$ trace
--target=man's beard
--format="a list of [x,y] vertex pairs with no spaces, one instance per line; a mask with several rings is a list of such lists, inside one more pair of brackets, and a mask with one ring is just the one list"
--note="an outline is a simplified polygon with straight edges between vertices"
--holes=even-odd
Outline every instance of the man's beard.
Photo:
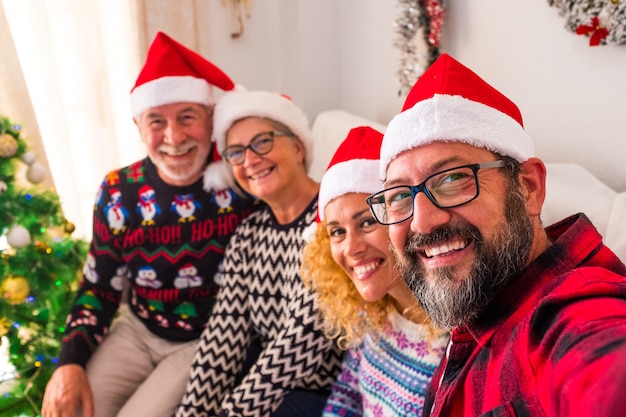
[[[433,324],[443,329],[451,329],[455,327],[468,324],[483,311],[499,291],[505,287],[523,271],[528,260],[534,236],[533,226],[526,210],[524,198],[518,190],[510,190],[505,202],[505,221],[496,226],[496,233],[492,241],[484,241],[478,229],[467,222],[463,221],[445,225],[426,235],[414,235],[409,237],[401,255],[392,248],[400,272],[408,285],[429,315]],[[421,248],[451,240],[451,238],[473,239],[476,257],[470,269],[469,277],[458,276],[457,268],[453,266],[439,268],[427,272],[418,254]]]
[[158,149],[159,152],[152,160],[157,169],[163,173],[172,180],[185,182],[192,179],[201,172],[206,164],[207,156],[198,151],[196,156],[191,161],[187,160],[176,162],[168,161],[165,157],[161,156],[161,152],[172,155],[180,155],[184,154],[190,150],[199,147],[194,141],[185,140],[183,143],[176,146],[162,144]]

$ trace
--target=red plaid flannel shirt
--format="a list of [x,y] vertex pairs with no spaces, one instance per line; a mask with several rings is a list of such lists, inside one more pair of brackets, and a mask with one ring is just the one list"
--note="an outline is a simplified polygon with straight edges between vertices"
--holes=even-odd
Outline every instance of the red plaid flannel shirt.
[[626,267],[602,242],[601,237],[585,216],[579,213],[546,229],[553,244],[528,267],[522,276],[498,296],[476,323],[453,331],[447,354],[433,380],[424,410],[425,416],[491,416],[495,417],[516,416],[626,416]]

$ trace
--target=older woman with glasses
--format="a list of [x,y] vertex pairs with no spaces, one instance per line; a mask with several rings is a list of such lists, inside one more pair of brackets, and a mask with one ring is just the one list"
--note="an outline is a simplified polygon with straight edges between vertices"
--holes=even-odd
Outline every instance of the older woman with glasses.
[[302,273],[304,283],[317,291],[327,336],[338,339],[342,348],[349,349],[340,376],[334,385],[323,414],[324,417],[363,416],[421,416],[427,388],[444,352],[448,336],[427,324],[426,315],[406,284],[398,274],[393,256],[389,248],[388,228],[376,222],[365,201],[368,194],[381,188],[378,178],[379,156],[382,134],[369,127],[359,127],[351,130],[334,155],[322,179],[318,207],[320,220],[313,240],[305,246]]
[[[319,416],[341,365],[342,352],[324,335],[314,293],[304,286],[299,275],[304,242],[303,231],[316,220],[318,184],[307,175],[312,155],[312,136],[306,115],[286,96],[260,91],[236,91],[225,94],[216,106],[214,120],[214,139],[222,157],[227,161],[236,184],[265,205],[250,215],[237,229],[226,250],[218,278],[222,286],[214,309],[198,346],[186,392],[177,411],[177,416]],[[211,183],[214,174],[207,172],[204,181]],[[251,360],[250,367],[243,363]]]

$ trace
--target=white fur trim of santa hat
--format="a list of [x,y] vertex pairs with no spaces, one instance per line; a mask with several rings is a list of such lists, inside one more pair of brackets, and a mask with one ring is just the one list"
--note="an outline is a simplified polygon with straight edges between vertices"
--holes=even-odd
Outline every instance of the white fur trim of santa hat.
[[518,122],[506,114],[487,105],[458,96],[436,94],[432,98],[419,102],[412,107],[398,114],[391,120],[386,129],[381,149],[379,179],[385,182],[388,165],[399,154],[407,150],[434,142],[461,142],[484,148],[502,155],[509,156],[518,161],[523,162],[534,155],[534,146],[533,141]]
[[308,119],[304,111],[295,105],[291,99],[282,94],[265,91],[247,91],[240,85],[235,90],[227,92],[217,101],[214,114],[214,126],[213,137],[220,155],[225,148],[226,135],[231,126],[237,121],[249,117],[258,117],[271,119],[284,125],[294,133],[302,143],[305,149],[304,165],[307,172],[311,166],[313,155],[313,138]]
[[355,193],[371,194],[382,189],[382,185],[376,176],[380,165],[378,160],[355,159],[339,163],[334,165],[327,170],[322,179],[318,199],[318,215],[321,220],[325,220],[325,208],[328,203],[344,194]]
[[336,150],[322,178],[318,198],[318,219],[325,220],[325,208],[328,203],[344,194],[353,193],[371,194],[382,189],[382,184],[377,177],[379,166],[379,155],[383,134],[370,126],[360,126],[351,129],[343,141]]
[[187,102],[208,105],[214,104],[214,102],[211,85],[207,81],[203,79],[190,76],[166,76],[145,83],[135,88],[132,92],[130,97],[132,114],[134,118],[138,118],[144,111],[151,108],[174,103]]

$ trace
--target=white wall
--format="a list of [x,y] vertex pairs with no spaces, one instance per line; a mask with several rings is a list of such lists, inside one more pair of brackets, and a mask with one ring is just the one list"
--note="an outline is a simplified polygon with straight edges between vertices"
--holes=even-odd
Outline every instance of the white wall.
[[[566,30],[557,9],[549,6],[547,0],[448,0],[444,26],[443,49],[471,68],[518,104],[524,117],[526,129],[537,143],[537,155],[551,162],[575,162],[584,166],[618,191],[626,191],[626,142],[624,122],[626,118],[626,46],[589,47],[586,39]],[[231,40],[222,8],[216,1],[211,8],[210,57],[236,80],[251,89],[270,89],[290,94],[307,112],[312,120],[322,110],[341,108],[381,123],[387,123],[400,109],[404,98],[397,96],[398,85],[396,75],[399,56],[393,45],[397,2],[370,0],[253,0],[251,17],[247,21],[243,38]]]
[[262,89],[278,91],[290,95],[298,105],[304,108],[312,121],[320,111],[336,108],[343,108],[369,118],[387,122],[401,106],[403,100],[396,94],[395,79],[395,52],[391,46],[394,15],[393,2],[374,0],[251,0],[251,17],[246,21],[244,36],[231,40],[223,6],[211,2],[208,56],[229,74],[234,80],[250,89]]
[[338,3],[334,0],[252,0],[251,4],[251,17],[245,21],[244,35],[236,39],[231,39],[228,19],[221,2],[211,2],[209,13],[208,56],[237,82],[250,90],[260,89],[279,92],[291,96],[295,103],[304,108],[311,119],[320,111],[339,105],[339,92]]
[[535,139],[537,155],[552,162],[577,162],[591,171],[618,191],[626,191],[626,83],[624,79],[626,72],[626,45],[589,47],[587,39],[564,28],[565,21],[556,8],[549,7],[546,0],[478,0],[450,2],[446,23],[445,46],[448,51],[474,70],[516,102],[523,114],[527,131]]

